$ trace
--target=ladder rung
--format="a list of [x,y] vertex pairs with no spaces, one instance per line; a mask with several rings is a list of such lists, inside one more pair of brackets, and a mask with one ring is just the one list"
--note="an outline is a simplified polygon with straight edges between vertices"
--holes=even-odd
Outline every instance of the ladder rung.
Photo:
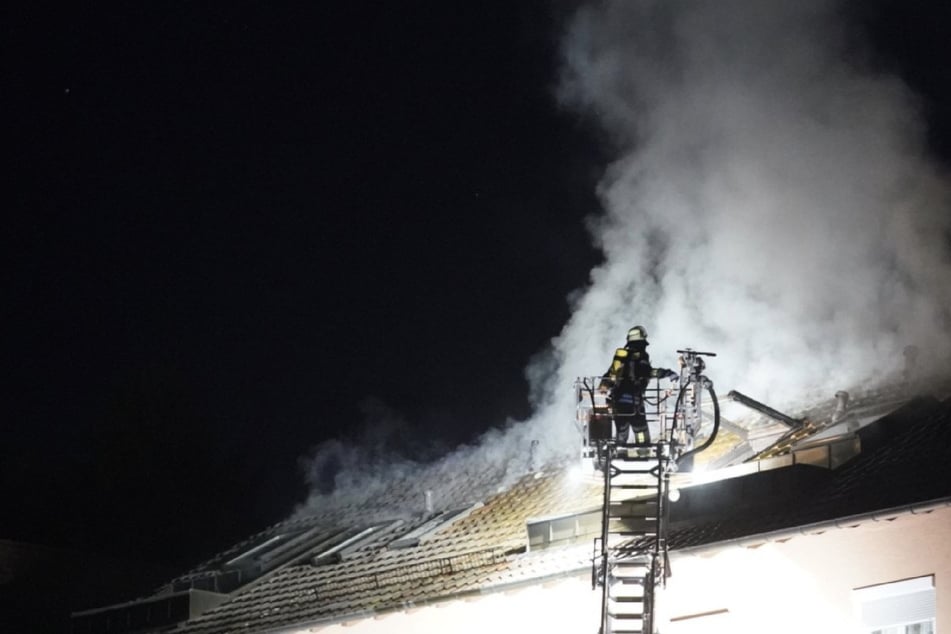
[[659,508],[659,503],[656,497],[649,497],[641,496],[639,497],[629,497],[621,499],[613,499],[608,502],[611,507],[623,506],[631,508],[633,511],[639,509],[645,509],[649,511],[655,511]]
[[611,574],[611,580],[624,585],[637,585],[641,586],[645,584],[647,573],[645,572],[641,574],[631,574],[623,575]]
[[622,551],[617,551],[612,558],[612,562],[617,562],[618,565],[632,565],[645,566],[650,564],[654,559],[654,554],[651,549],[641,548]]
[[643,624],[643,615],[614,615],[609,613],[609,616],[613,619],[623,619],[625,622],[613,624],[610,630],[612,632],[635,631],[639,631]]
[[624,519],[632,521],[651,522],[656,523],[658,517],[656,508],[634,507],[626,505],[612,505],[608,508],[608,515],[609,519]]
[[649,461],[656,464],[661,461],[655,452],[650,452],[643,447],[632,445],[621,445],[612,456],[613,460]]
[[658,473],[656,465],[651,464],[638,461],[617,461],[611,464],[610,474],[615,475],[618,473],[638,473],[651,476],[656,478]]
[[[638,524],[644,527],[645,532],[653,533],[656,529],[657,519],[656,517],[629,515],[610,514],[608,517],[611,525],[620,524],[625,527],[630,528]],[[609,532],[615,532],[612,528]]]
[[616,608],[608,610],[607,615],[615,619],[636,620],[644,619],[644,610],[640,609],[636,611],[627,611]]
[[642,571],[638,572],[632,571],[626,574],[617,574],[616,572],[612,572],[611,579],[626,585],[644,585],[646,577],[648,576],[648,571]]
[[613,568],[611,571],[614,577],[627,579],[647,577],[649,571],[644,568],[634,569],[636,568],[630,568],[619,572],[617,568]]
[[632,474],[649,475],[656,478],[656,473],[652,473],[653,469],[622,469],[616,467],[616,472],[612,473],[612,477],[616,477],[622,474]]
[[644,615],[643,611],[620,610],[615,608],[608,610],[607,615],[615,619],[623,619],[631,621],[634,620],[639,620],[643,619]]
[[612,574],[609,580],[609,585],[636,586],[645,586],[646,582],[646,574],[638,575],[619,576],[615,574]]
[[652,483],[656,486],[660,486],[660,483],[656,477],[651,474],[646,474],[641,472],[627,471],[620,471],[611,477],[612,484],[615,480],[631,480],[648,483]]
[[610,600],[619,603],[643,603],[645,597],[641,596],[620,596],[618,597],[609,597]]
[[657,482],[657,473],[649,469],[635,468],[641,465],[623,465],[631,467],[625,469],[615,465],[609,475],[613,478],[626,475],[629,476],[639,476],[644,479],[648,478]]
[[[650,475],[655,476],[658,474],[652,472],[654,471],[654,467],[652,466],[646,469],[623,469],[630,463],[619,464],[613,462],[610,466],[618,472],[623,473],[642,473],[645,475]],[[639,462],[636,466],[642,466]]]
[[659,509],[656,504],[645,504],[641,503],[635,504],[630,504],[619,501],[611,501],[609,505],[609,513],[611,517],[626,517],[657,518]]
[[615,454],[612,458],[612,462],[625,462],[649,464],[655,466],[660,462],[655,455],[639,455],[634,451],[624,451],[626,452]]
[[653,561],[654,554],[651,548],[633,548],[623,551],[618,551],[616,559],[621,564],[627,563],[630,564],[644,564]]
[[650,566],[644,565],[629,565],[625,566],[617,565],[611,565],[611,572],[621,572],[622,576],[628,577],[637,576],[635,573],[640,573],[640,576],[646,576]]
[[652,527],[656,526],[658,519],[658,515],[640,512],[636,512],[637,509],[618,507],[613,509],[609,509],[608,515],[608,519],[613,520],[624,520],[630,525],[640,524]]
[[656,537],[656,522],[648,521],[628,521],[617,519],[611,519],[608,528],[610,534],[632,537]]
[[636,587],[640,588],[642,587],[647,588],[647,581],[644,575],[637,577],[633,576],[627,577],[618,577],[617,575],[613,575],[609,581],[608,585],[611,586]]

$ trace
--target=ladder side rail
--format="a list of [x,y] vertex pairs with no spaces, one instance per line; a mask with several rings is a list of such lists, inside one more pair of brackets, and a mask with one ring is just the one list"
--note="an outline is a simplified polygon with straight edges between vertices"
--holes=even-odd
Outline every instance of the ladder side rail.
[[658,575],[661,574],[662,563],[660,558],[664,532],[666,528],[665,515],[666,498],[664,487],[668,471],[668,445],[662,441],[656,445],[656,452],[658,463],[656,475],[657,492],[656,496],[657,510],[655,520],[655,534],[652,540],[649,575],[644,592],[645,596],[643,626],[643,632],[649,634],[653,632],[654,595],[658,580]]
[[[663,398],[659,397],[657,418],[658,424],[658,432],[660,437],[668,443],[671,439],[667,437],[666,428],[667,406],[667,401],[669,397],[667,390],[663,390]],[[661,391],[660,384],[658,380],[658,395]]]
[[613,462],[615,455],[615,447],[613,442],[608,441],[600,443],[603,448],[604,457],[603,472],[603,483],[604,481],[602,513],[601,550],[601,563],[598,576],[602,587],[601,621],[600,634],[609,634],[609,608],[610,590],[608,577],[610,560],[609,535],[610,527],[611,491],[611,481],[614,471]]
[[663,404],[666,399],[666,395],[658,378],[654,377],[650,381],[644,395],[644,408],[645,422],[650,430],[651,426],[656,426],[656,437],[663,438],[665,434],[664,421],[661,413]]

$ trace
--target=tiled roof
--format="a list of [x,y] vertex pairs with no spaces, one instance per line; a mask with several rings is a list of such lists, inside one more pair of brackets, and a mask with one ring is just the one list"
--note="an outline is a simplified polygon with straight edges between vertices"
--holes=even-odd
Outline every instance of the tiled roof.
[[[570,573],[577,573],[590,566],[591,542],[527,552],[527,519],[559,516],[599,509],[602,491],[600,481],[573,479],[564,465],[515,478],[511,469],[469,464],[462,479],[445,465],[430,466],[412,480],[396,478],[374,499],[323,508],[320,513],[298,517],[271,528],[193,571],[196,575],[211,570],[268,537],[287,531],[320,528],[328,533],[385,519],[393,520],[341,560],[314,561],[310,554],[287,562],[233,593],[227,601],[176,629],[188,634],[216,634],[269,631],[304,623],[334,622]],[[872,511],[951,497],[951,402],[922,397],[858,431],[863,451],[835,471],[800,465],[684,489],[682,501],[673,506],[673,523],[669,541],[673,549],[691,548]],[[423,505],[424,491],[434,491],[440,502],[435,511],[466,503],[472,509],[406,548],[387,546],[425,522],[430,516],[417,510]],[[831,421],[831,411],[811,414],[814,421]],[[889,401],[884,394],[866,404]],[[828,423],[818,423],[815,430],[828,429]]]
[[[695,464],[722,467],[742,459],[761,459],[788,454],[793,446],[819,434],[833,430],[838,425],[851,421],[859,423],[878,418],[896,409],[909,400],[922,386],[897,381],[870,389],[853,390],[848,403],[848,413],[842,418],[836,416],[837,400],[831,396],[819,399],[811,406],[784,413],[791,418],[802,422],[801,427],[792,429],[784,423],[732,401],[729,394],[721,399],[721,431],[712,446],[698,456]],[[737,443],[738,438],[745,442]]]
[[[673,549],[693,547],[884,510],[951,498],[951,399],[941,402],[929,397],[914,400],[898,410],[857,432],[862,446],[862,453],[832,472],[804,465],[797,467],[814,477],[797,478],[795,495],[758,496],[758,505],[743,512],[724,512],[701,521],[694,519],[689,527],[672,530],[669,542]],[[777,473],[766,472],[748,476],[742,480],[776,478]],[[684,492],[688,496],[710,495],[703,487]],[[741,482],[724,481],[715,485],[738,488]],[[679,505],[674,505],[675,520]]]
[[416,547],[396,549],[382,548],[369,549],[357,558],[327,565],[299,564],[287,566],[187,625],[184,632],[207,633],[259,631],[300,622],[310,622],[419,603],[562,572],[566,569],[566,555],[572,570],[585,563],[583,557],[567,555],[565,551],[551,551],[544,555],[528,558],[520,557],[526,546],[525,519],[535,516],[575,513],[589,509],[600,494],[600,485],[572,481],[565,470],[549,474],[541,473],[525,476],[512,487]]
[[796,417],[804,421],[801,428],[788,431],[781,436],[771,445],[757,454],[756,458],[766,458],[788,453],[794,445],[844,422],[850,418],[856,421],[861,418],[878,418],[892,411],[909,400],[909,386],[900,383],[855,393],[849,402],[848,409],[850,413],[846,419],[837,419],[835,415],[836,402],[831,399],[798,413]]

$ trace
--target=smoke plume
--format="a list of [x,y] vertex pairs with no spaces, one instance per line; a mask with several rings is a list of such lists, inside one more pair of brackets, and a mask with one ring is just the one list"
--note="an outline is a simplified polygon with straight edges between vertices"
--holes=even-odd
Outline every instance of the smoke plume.
[[722,389],[738,389],[775,403],[789,403],[817,391],[825,394],[882,378],[902,363],[902,348],[915,343],[939,362],[948,361],[951,295],[948,190],[924,155],[924,135],[914,96],[898,78],[871,72],[860,39],[840,19],[837,3],[824,0],[784,1],[605,1],[582,8],[567,30],[559,97],[564,105],[595,117],[618,153],[598,186],[604,212],[591,222],[591,232],[605,256],[554,346],[560,386],[574,375],[601,371],[629,327],[641,323],[650,331],[654,365],[674,365],[676,348],[688,346],[717,353],[707,372]]
[[[566,29],[558,97],[563,106],[595,118],[618,157],[605,170],[598,190],[603,207],[588,223],[605,260],[591,274],[589,286],[574,295],[572,317],[548,350],[541,351],[527,369],[537,410],[531,420],[489,432],[477,446],[461,448],[424,471],[429,480],[407,480],[406,487],[435,487],[449,498],[460,477],[477,481],[482,464],[507,477],[526,471],[532,440],[535,463],[577,453],[579,439],[572,421],[572,384],[576,376],[602,374],[629,327],[639,323],[649,329],[654,366],[674,367],[678,347],[717,352],[706,370],[720,392],[735,388],[779,407],[869,382],[882,382],[901,365],[903,347],[916,343],[935,365],[948,362],[951,300],[948,189],[924,154],[924,135],[915,97],[898,78],[871,71],[860,37],[841,18],[837,3],[825,0],[607,0],[582,7]],[[336,448],[334,458],[374,464],[372,476],[394,482],[383,465],[350,456]],[[398,460],[393,473],[419,472],[416,464]],[[368,490],[363,479],[336,475],[352,488]]]

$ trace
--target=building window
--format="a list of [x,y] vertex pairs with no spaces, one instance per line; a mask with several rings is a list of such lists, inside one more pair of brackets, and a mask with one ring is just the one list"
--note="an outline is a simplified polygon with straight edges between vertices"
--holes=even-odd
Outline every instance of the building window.
[[934,619],[917,623],[872,630],[871,634],[934,634]]
[[863,626],[868,634],[935,634],[935,601],[934,578],[930,576],[920,577],[855,589],[853,593]]

